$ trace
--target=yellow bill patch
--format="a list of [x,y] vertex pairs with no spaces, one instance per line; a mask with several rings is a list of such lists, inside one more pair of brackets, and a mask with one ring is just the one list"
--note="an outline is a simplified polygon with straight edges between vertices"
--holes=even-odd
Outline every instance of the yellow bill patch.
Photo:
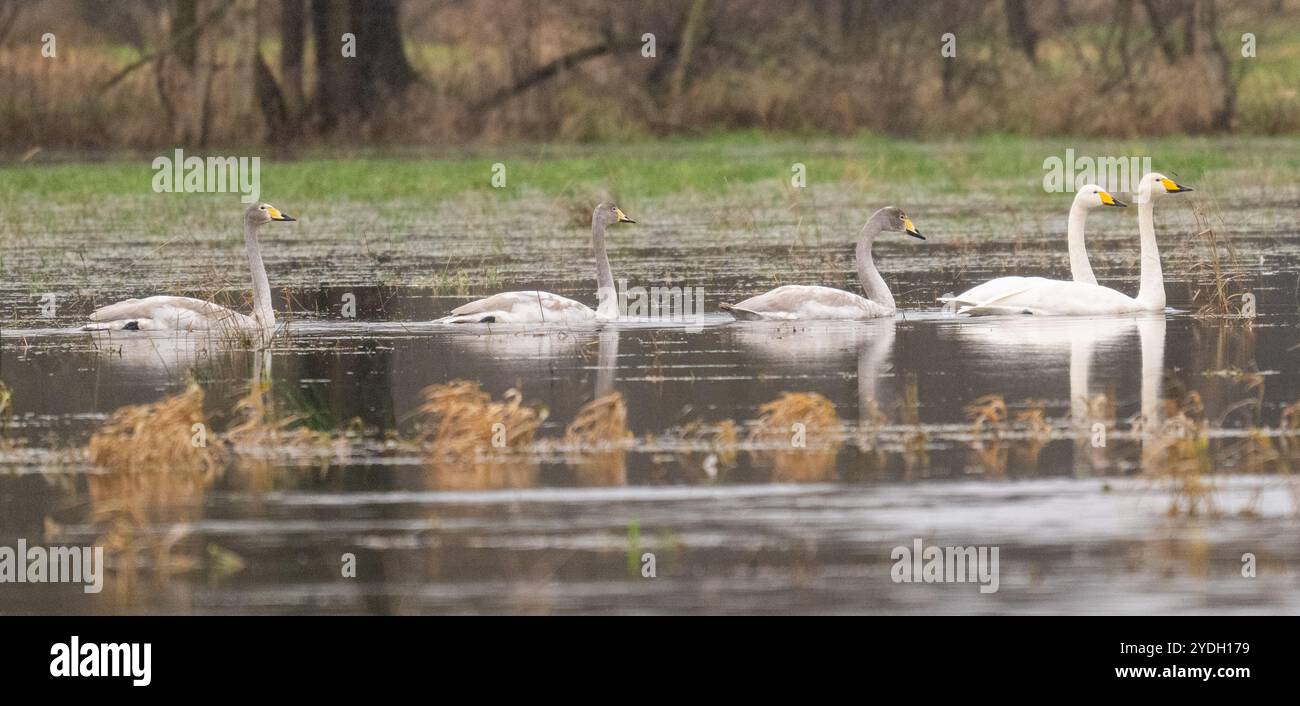
[[267,212],[270,217],[274,220],[279,220],[283,217],[280,211],[276,208],[272,206],[268,206]]
[[1172,192],[1176,192],[1181,190],[1179,186],[1175,182],[1168,178],[1163,178],[1161,181],[1162,185],[1167,191]]
[[905,217],[903,221],[904,226],[906,231],[916,232],[916,230],[914,225],[910,218]]
[[1108,192],[1102,191],[1099,194],[1102,204],[1107,205],[1115,205],[1115,199]]

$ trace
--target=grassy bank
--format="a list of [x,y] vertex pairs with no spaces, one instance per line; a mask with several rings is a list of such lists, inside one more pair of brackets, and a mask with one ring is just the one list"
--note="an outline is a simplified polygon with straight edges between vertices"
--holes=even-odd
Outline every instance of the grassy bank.
[[[795,164],[805,165],[809,189],[828,183],[870,190],[892,187],[920,188],[929,193],[1042,194],[1043,160],[1053,156],[1064,159],[1068,148],[1078,157],[1124,156],[1151,157],[1153,167],[1192,181],[1226,178],[1254,183],[1293,181],[1300,170],[1300,138],[1155,138],[1113,141],[1003,137],[923,142],[872,137],[836,139],[733,133],[706,139],[637,142],[592,146],[519,146],[456,152],[360,152],[346,159],[306,153],[293,160],[261,155],[261,198],[284,203],[339,200],[372,203],[411,199],[435,202],[472,195],[508,200],[524,194],[579,198],[661,196],[677,194],[719,195],[736,186],[768,181],[788,188]],[[158,154],[141,154],[88,162],[19,163],[0,166],[0,209],[26,209],[33,200],[73,204],[108,198],[146,199],[149,203],[176,206],[188,203],[235,200],[231,194],[154,194],[152,161]],[[506,186],[492,187],[493,164],[505,165]],[[256,150],[235,155],[260,156]]]

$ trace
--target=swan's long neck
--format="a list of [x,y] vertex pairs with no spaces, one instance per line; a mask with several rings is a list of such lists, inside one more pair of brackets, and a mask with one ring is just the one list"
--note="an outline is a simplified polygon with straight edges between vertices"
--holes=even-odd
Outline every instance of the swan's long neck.
[[606,241],[606,228],[605,224],[593,217],[592,228],[592,243],[595,260],[598,286],[597,297],[598,304],[597,311],[598,317],[604,319],[618,319],[618,297],[607,252]]
[[1067,223],[1067,233],[1070,267],[1073,281],[1091,284],[1098,284],[1089,262],[1085,244],[1085,226],[1087,215],[1087,209],[1077,198],[1071,206]]
[[1153,208],[1153,196],[1148,193],[1139,196],[1138,219],[1140,238],[1140,287],[1137,299],[1146,309],[1163,309],[1166,304],[1164,285],[1161,263],[1154,229]]
[[275,324],[274,312],[272,308],[270,287],[263,261],[257,236],[257,226],[245,222],[244,228],[247,254],[253,282],[254,306],[253,314],[263,328],[272,328]]
[[872,254],[872,244],[883,228],[878,216],[873,216],[864,227],[855,248],[856,265],[861,286],[867,298],[891,310],[895,310],[895,301],[888,287],[875,266]]

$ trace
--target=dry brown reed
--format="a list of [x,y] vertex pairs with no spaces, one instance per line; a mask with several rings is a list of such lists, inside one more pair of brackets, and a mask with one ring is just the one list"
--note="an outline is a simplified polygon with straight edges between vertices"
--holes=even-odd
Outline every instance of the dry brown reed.
[[[223,444],[210,433],[203,407],[203,389],[192,381],[183,392],[150,404],[120,407],[90,439],[87,456],[107,472],[87,477],[93,520],[105,528],[98,541],[106,550],[107,561],[115,568],[116,581],[111,586],[116,595],[123,599],[134,592],[141,566],[150,567],[156,577],[197,568],[202,562],[193,552],[176,551],[206,492],[221,468],[225,451]],[[150,529],[160,524],[171,524],[175,529],[162,536]]]
[[186,472],[209,475],[218,471],[222,449],[220,441],[211,435],[203,408],[204,394],[202,388],[191,381],[184,392],[166,397],[155,403],[122,407],[118,409],[90,439],[88,450],[90,458],[96,464],[114,473],[157,472]]
[[585,404],[565,430],[565,445],[578,454],[574,466],[579,484],[586,486],[613,486],[626,484],[625,446],[631,435],[627,429],[627,412],[625,402],[620,392],[613,392]]
[[1166,404],[1170,412],[1164,422],[1153,434],[1142,431],[1149,436],[1142,448],[1142,469],[1147,478],[1166,482],[1170,485],[1171,497],[1168,512],[1169,516],[1218,514],[1213,477],[1215,460],[1212,455],[1206,425],[1202,418],[1203,410],[1198,393],[1192,392],[1181,402],[1167,400]]
[[1196,316],[1203,318],[1214,317],[1246,317],[1244,305],[1248,293],[1245,286],[1245,279],[1251,275],[1243,270],[1238,260],[1230,239],[1212,227],[1209,217],[1202,206],[1193,201],[1192,210],[1196,225],[1196,236],[1201,246],[1198,252],[1198,260],[1189,268],[1197,277],[1198,287],[1193,294],[1193,301],[1199,303]]
[[835,463],[840,443],[841,423],[833,403],[818,393],[794,393],[786,392],[776,399],[759,407],[760,416],[750,431],[749,440],[760,447],[752,453],[756,458],[771,465],[776,479],[787,482],[822,482],[835,478]]
[[311,467],[322,471],[327,470],[333,457],[347,448],[347,437],[316,431],[298,425],[304,420],[300,415],[279,413],[271,399],[271,383],[267,381],[255,381],[249,385],[246,394],[237,401],[233,410],[236,422],[224,435],[229,450],[238,456],[237,469],[252,491],[266,491],[274,488],[276,469],[287,465]]
[[525,453],[546,415],[546,410],[523,405],[521,394],[516,390],[508,390],[500,401],[496,401],[475,382],[459,380],[426,387],[422,392],[424,402],[417,411],[422,417],[421,436],[427,452],[427,463],[433,486],[439,489],[482,489],[512,487],[530,487],[536,483],[537,464]]
[[12,390],[2,381],[0,381],[0,451],[12,448],[13,444],[8,437],[8,429],[12,419]]

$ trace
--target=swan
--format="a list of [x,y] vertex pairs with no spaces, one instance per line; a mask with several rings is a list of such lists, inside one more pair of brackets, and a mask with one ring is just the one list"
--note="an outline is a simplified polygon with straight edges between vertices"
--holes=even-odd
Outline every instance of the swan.
[[636,223],[612,203],[604,202],[596,206],[592,216],[592,244],[596,262],[598,307],[595,311],[580,302],[551,293],[538,291],[519,291],[502,293],[467,303],[452,310],[450,315],[437,319],[436,323],[532,323],[606,321],[619,319],[616,291],[607,253],[605,237],[608,226],[618,223]]
[[867,297],[839,289],[821,286],[797,285],[785,285],[735,304],[722,303],[719,307],[741,320],[858,320],[889,316],[895,313],[895,302],[886,284],[874,265],[871,249],[875,239],[884,230],[902,232],[922,240],[926,239],[916,229],[908,216],[900,208],[889,206],[876,211],[865,224],[856,245],[855,257],[860,283]]
[[1153,204],[1155,199],[1165,195],[1192,191],[1191,187],[1181,186],[1161,173],[1146,174],[1139,183],[1138,194],[1139,229],[1141,249],[1141,281],[1138,296],[1131,297],[1110,288],[1087,282],[1053,280],[1039,277],[1019,278],[1019,286],[1006,288],[984,299],[968,298],[968,293],[947,299],[960,305],[958,312],[973,315],[1008,314],[1068,315],[1101,315],[1163,310],[1166,303],[1163,278],[1153,223]]
[[[1097,206],[1124,207],[1128,205],[1115,199],[1098,185],[1088,184],[1079,189],[1072,203],[1067,222],[1067,237],[1071,277],[1073,281],[1097,285],[1087,254],[1085,244],[1085,225],[1088,211]],[[970,303],[988,301],[1000,295],[1021,289],[1030,278],[1018,276],[1008,276],[994,279],[970,289],[955,297],[941,297],[938,301],[945,302]]]
[[261,226],[272,221],[296,221],[268,203],[256,203],[246,210],[244,220],[245,246],[254,286],[253,315],[245,315],[205,300],[178,296],[152,296],[141,299],[129,299],[96,309],[90,316],[91,323],[84,325],[83,330],[176,330],[269,331],[274,329],[275,319],[271,303],[271,293],[261,253],[258,231]]

